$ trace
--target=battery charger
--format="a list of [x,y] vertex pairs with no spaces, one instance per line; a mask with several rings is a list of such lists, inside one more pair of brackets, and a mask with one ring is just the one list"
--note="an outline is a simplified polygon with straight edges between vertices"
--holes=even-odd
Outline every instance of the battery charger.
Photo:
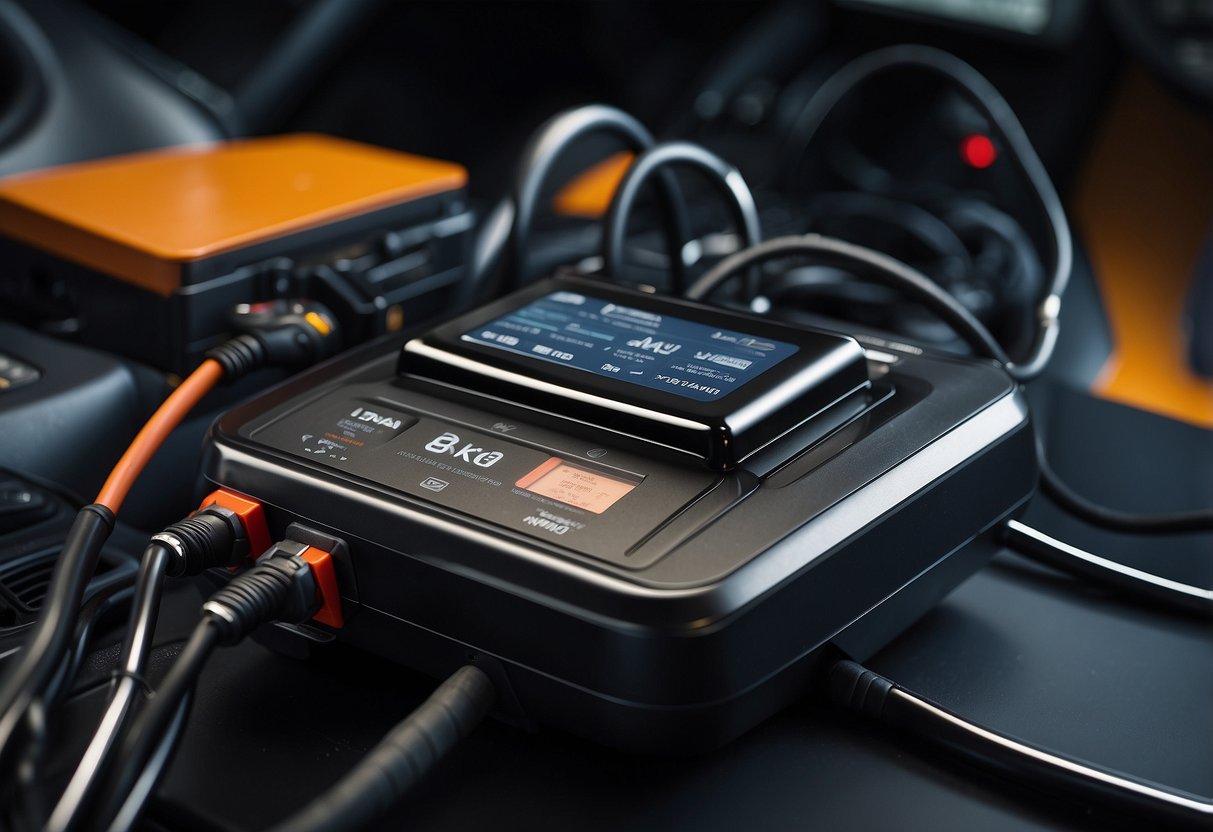
[[764,319],[585,279],[551,278],[409,339],[381,344],[299,377],[219,419],[208,441],[206,472],[211,482],[262,501],[273,535],[344,541],[338,565],[345,626],[308,625],[291,636],[312,641],[339,640],[439,676],[473,660],[493,676],[504,712],[629,750],[666,754],[699,751],[723,744],[803,694],[831,644],[860,660],[890,640],[993,555],[994,529],[1025,504],[1036,478],[1032,433],[1022,392],[995,363],[896,347],[876,352],[841,334],[778,325]]

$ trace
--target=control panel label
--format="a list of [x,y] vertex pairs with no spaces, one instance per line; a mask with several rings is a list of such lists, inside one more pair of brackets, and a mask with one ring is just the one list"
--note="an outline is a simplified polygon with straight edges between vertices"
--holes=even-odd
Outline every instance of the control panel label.
[[388,442],[416,423],[417,418],[380,404],[352,399],[329,405],[316,414],[311,411],[295,414],[270,426],[257,434],[260,439],[270,441],[312,460],[339,467],[345,467],[354,458]]
[[[604,559],[628,567],[636,565],[629,550],[713,485],[718,476],[713,472],[641,458],[622,449],[593,446],[588,442],[450,403],[451,419],[429,413],[433,401],[418,395],[418,408],[403,406],[386,398],[399,396],[399,387],[387,383],[363,396],[339,390],[281,416],[270,416],[249,432],[258,444],[328,468],[335,482],[368,484],[387,499],[380,504],[405,513],[428,507],[455,512],[476,523],[488,523],[572,552]],[[413,522],[401,519],[401,529]]]
[[727,395],[798,351],[797,345],[706,325],[694,321],[617,304],[577,292],[559,291],[538,299],[498,319],[463,334],[462,340],[701,401],[713,401]]

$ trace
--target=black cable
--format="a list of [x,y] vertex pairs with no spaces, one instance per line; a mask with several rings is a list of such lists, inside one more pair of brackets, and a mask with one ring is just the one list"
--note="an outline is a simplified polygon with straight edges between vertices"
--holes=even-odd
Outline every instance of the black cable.
[[914,238],[925,247],[935,252],[940,259],[952,259],[960,262],[966,272],[972,270],[972,257],[964,242],[950,224],[925,208],[912,202],[900,201],[885,195],[858,191],[840,191],[820,194],[813,198],[806,212],[807,225],[800,226],[807,231],[816,230],[816,222],[857,218],[874,220],[899,230]]
[[[474,246],[469,277],[470,297],[477,297],[490,276],[505,259],[509,261],[508,288],[522,284],[525,278],[526,246],[535,217],[538,213],[544,187],[556,164],[569,148],[589,135],[601,133],[617,136],[633,153],[641,153],[656,142],[650,132],[634,117],[618,109],[603,105],[586,105],[561,112],[545,122],[533,133],[522,152],[511,198],[497,203],[482,227]],[[681,264],[677,255],[689,232],[682,198],[675,179],[667,172],[659,178],[663,211],[666,216],[675,272],[680,275]]]
[[1096,555],[1059,540],[1039,530],[1014,520],[1007,523],[1005,545],[1019,555],[1082,578],[1149,601],[1160,603],[1168,609],[1191,612],[1204,617],[1213,617],[1213,590],[1179,582]]
[[[523,152],[514,192],[515,214],[513,229],[513,271],[516,281],[521,280],[525,266],[525,252],[533,221],[538,212],[543,187],[557,162],[573,144],[590,134],[608,132],[620,137],[633,152],[640,153],[652,147],[655,141],[650,132],[634,117],[618,109],[602,105],[588,105],[565,111],[548,120],[535,133]],[[667,177],[662,183],[663,198],[667,211],[681,211],[683,203],[675,181]],[[677,231],[680,238],[672,242],[674,269],[680,269],[677,250],[687,238],[686,221],[684,216]]]
[[[751,192],[737,169],[705,148],[689,142],[665,142],[651,147],[636,157],[616,189],[606,216],[603,237],[604,272],[613,279],[619,280],[624,266],[623,256],[630,216],[640,190],[654,174],[667,170],[670,165],[691,165],[706,174],[709,182],[725,198],[745,247],[753,247],[761,241],[761,227],[758,212]],[[679,249],[671,252],[674,291],[681,293],[684,288],[683,254]]]
[[7,788],[20,795],[20,800],[9,800],[9,816],[14,832],[25,829],[34,830],[38,828],[39,821],[44,815],[44,795],[40,787],[46,750],[49,740],[49,709],[46,700],[40,698],[31,703],[25,712],[26,750],[21,761],[16,768],[16,775],[12,784],[6,784]]
[[165,543],[154,541],[144,551],[137,591],[119,660],[119,674],[113,687],[106,710],[72,777],[46,823],[45,832],[64,832],[77,826],[81,807],[91,800],[101,775],[116,748],[116,742],[144,688],[142,678],[151,646],[164,581],[173,553]]
[[133,593],[137,569],[116,568],[93,579],[86,590],[76,630],[74,644],[64,662],[62,671],[44,693],[44,698],[51,703],[57,703],[69,692],[77,676],[98,622],[109,612],[128,601]]
[[497,272],[509,249],[516,217],[516,208],[512,195],[500,199],[488,213],[480,225],[469,254],[468,275],[459,296],[459,309],[470,307],[483,300],[483,296],[499,288],[495,285],[490,285],[490,279]]
[[1026,179],[1045,219],[1051,245],[1050,272],[1044,296],[1036,306],[1037,329],[1032,347],[1023,361],[1007,363],[1007,372],[1021,382],[1039,376],[1047,364],[1056,345],[1058,316],[1062,297],[1072,269],[1072,239],[1064,210],[1047,172],[1012,109],[994,86],[970,65],[948,53],[931,47],[915,45],[901,45],[874,51],[847,64],[830,77],[806,104],[793,126],[790,139],[796,161],[801,158],[825,118],[842,99],[860,84],[877,75],[897,69],[918,68],[939,75],[953,84],[990,124],[993,131],[1010,151],[1007,155]]
[[979,355],[1005,364],[1008,360],[1006,354],[985,328],[966,308],[929,278],[894,258],[864,247],[818,235],[778,237],[728,257],[694,283],[685,293],[688,298],[701,301],[729,279],[749,268],[770,260],[795,257],[810,258],[814,264],[827,265],[854,272],[866,279],[900,290],[935,313],[957,332]]
[[[130,583],[133,573],[121,567],[90,581],[75,601],[63,600],[75,585],[94,572],[110,527],[101,521],[93,522],[93,533],[87,538],[91,559],[83,558],[76,532],[82,518],[99,517],[98,507],[112,520],[112,515],[102,506],[88,506],[78,514],[49,585],[34,635],[27,641],[22,659],[10,680],[20,690],[4,718],[12,720],[14,731],[34,705],[45,714],[74,679],[80,656],[69,652],[68,643],[61,643],[63,633],[71,631],[82,618],[76,641],[87,639],[93,616],[100,613],[91,604],[81,612],[81,602]],[[148,569],[149,555],[164,562],[164,568],[175,574],[198,572],[210,566],[227,566],[248,549],[242,526],[233,512],[218,506],[211,506],[167,528],[145,554],[143,569]],[[130,631],[124,652],[133,650],[138,664],[134,672],[137,677],[150,642],[150,626],[159,602],[159,583],[155,581],[153,598],[143,597],[136,607],[136,626],[144,616],[146,625]],[[11,732],[4,749],[7,767],[17,764],[17,746],[24,747],[23,758],[35,760],[42,751],[37,742],[23,743]],[[140,594],[150,591],[145,580],[140,583]],[[39,636],[41,630],[50,631],[54,636]]]
[[469,665],[459,669],[421,705],[399,724],[361,761],[336,784],[297,813],[273,826],[270,832],[344,832],[357,829],[385,813],[452,750],[490,711],[496,694],[489,677],[477,667]]
[[[80,807],[84,794],[80,787],[92,785],[112,748],[115,736],[129,713],[137,693],[143,689],[142,673],[150,646],[164,575],[198,574],[206,568],[234,565],[249,549],[242,521],[232,510],[211,504],[153,537],[137,570],[122,566],[94,579],[88,586],[76,636],[77,647],[60,666],[58,673],[42,686],[43,692],[25,707],[27,716],[36,705],[40,714],[48,713],[74,680],[88,638],[97,617],[113,604],[112,592],[129,590],[136,572],[139,577],[138,592],[121,655],[121,670],[103,720],[51,824],[54,829],[71,826],[67,819]],[[38,760],[43,750],[38,737],[30,739],[26,759]],[[71,803],[69,811],[62,807]]]
[[1076,798],[1112,809],[1126,811],[1170,828],[1181,827],[1208,830],[1213,822],[1213,802],[1209,798],[1174,790],[1052,753],[982,727],[915,694],[850,660],[841,660],[830,667],[826,679],[830,700],[852,711],[903,730],[931,744],[941,746],[977,764],[1067,798]]
[[193,691],[188,689],[170,723],[144,769],[133,786],[130,794],[117,812],[107,832],[127,832],[135,826],[143,807],[151,796],[162,778],[171,760],[184,729],[192,706]]
[[271,42],[269,51],[233,92],[233,98],[242,121],[249,134],[272,131],[323,75],[328,68],[351,44],[376,15],[389,6],[385,0],[315,0],[303,9],[289,27]]
[[143,803],[132,805],[132,795],[150,765],[163,754],[171,755],[173,748],[164,748],[174,735],[170,728],[216,646],[236,644],[258,627],[276,620],[295,622],[306,621],[316,611],[316,584],[309,565],[300,557],[266,554],[252,567],[236,576],[203,604],[202,617],[182,651],[144,709],[122,731],[112,764],[103,773],[94,790],[95,800],[82,802],[75,811],[95,829],[105,829],[121,813],[136,819]]
[[69,531],[61,554],[51,578],[38,620],[14,667],[9,670],[0,686],[0,781],[9,779],[12,756],[21,744],[14,741],[18,728],[24,720],[26,708],[41,695],[66,656],[70,646],[85,589],[95,571],[101,550],[113,527],[114,515],[102,505],[90,504],[81,509]]
[[219,379],[233,380],[244,372],[269,363],[304,363],[323,357],[336,345],[336,328],[326,318],[326,310],[316,305],[324,327],[292,308],[286,314],[261,321],[249,322],[250,333],[236,337],[214,349],[214,359],[205,361],[166,400],[147,423],[110,474],[95,502],[80,509],[71,527],[46,591],[40,614],[17,661],[0,685],[0,783],[12,783],[12,765],[27,745],[16,739],[29,707],[39,701],[60,670],[71,643],[85,589],[95,573],[102,547],[114,528],[114,514],[147,461],[167,435]]
[[113,609],[126,601],[133,592],[133,570],[115,570],[91,582],[89,586],[76,629],[74,644],[62,666],[41,697],[35,699],[26,710],[26,747],[22,758],[15,767],[17,774],[14,785],[22,800],[10,802],[23,804],[26,825],[32,829],[39,828],[47,815],[43,805],[45,781],[43,770],[48,748],[50,715],[74,683],[98,622]]
[[[115,607],[125,602],[133,590],[134,570],[116,568],[90,582],[86,590],[72,644],[64,660],[44,689],[41,695],[32,700],[27,708],[26,727],[39,720],[44,720],[69,691],[77,676],[97,622]],[[45,736],[37,736],[32,732],[26,737],[24,757],[17,767],[28,766],[30,761],[40,758],[44,751]],[[30,712],[36,708],[40,714],[31,719]],[[36,777],[31,783],[37,783]]]
[[[776,238],[727,258],[693,284],[685,296],[700,301],[730,278],[748,268],[769,260],[791,257],[809,257],[816,263],[854,271],[861,276],[902,291],[937,314],[963,338],[976,353],[1005,364],[1006,356],[1001,347],[980,322],[958,301],[925,276],[895,259],[863,247],[815,235]],[[1213,530],[1213,510],[1205,509],[1165,514],[1131,514],[1103,507],[1084,498],[1064,484],[1052,469],[1038,443],[1037,454],[1042,492],[1069,513],[1090,524],[1113,530],[1146,534],[1164,534]]]
[[[1029,349],[1036,330],[1032,304],[1042,289],[1044,269],[1029,238],[1014,218],[981,199],[954,194],[926,199],[923,204],[863,190],[819,194],[808,203],[804,230],[854,242],[889,253],[931,277],[972,312],[1013,357]],[[938,343],[940,339],[931,322],[900,316],[897,305],[871,300],[870,307],[854,310],[866,322],[885,328],[884,320],[893,328]],[[855,290],[848,286],[838,298],[829,293],[839,291],[834,282],[806,284],[798,288],[844,303],[842,297]],[[925,249],[930,260],[919,259],[918,247]],[[893,254],[899,245],[904,254]],[[767,293],[774,304],[777,297]]]
[[1040,473],[1040,486],[1043,493],[1066,512],[1091,525],[1114,531],[1144,534],[1171,534],[1213,531],[1213,509],[1204,509],[1158,514],[1138,514],[1119,511],[1095,503],[1080,495],[1062,481],[1047,461],[1043,447],[1038,444],[1037,456]]
[[[1000,340],[1009,355],[1017,355],[1028,349],[1035,335],[1035,315],[1030,304],[1040,291],[1045,278],[1044,267],[1026,232],[1015,218],[983,200],[958,198],[944,201],[937,209],[945,222],[963,238],[976,240],[982,249],[975,258],[970,280],[980,281],[997,298],[1002,330]],[[1009,260],[987,265],[985,261],[989,238],[999,241]]]
[[163,681],[145,708],[123,734],[119,752],[114,763],[103,775],[94,792],[101,801],[99,811],[85,814],[90,829],[107,828],[111,820],[121,812],[147,764],[157,753],[179,709],[193,688],[206,663],[222,638],[221,623],[212,615],[207,615],[197,625]]
[[14,749],[22,744],[13,741],[24,716],[25,709],[42,694],[67,654],[85,588],[94,574],[102,547],[114,527],[114,514],[106,503],[119,507],[130,486],[161,441],[218,379],[234,380],[244,373],[268,364],[302,364],[322,358],[336,347],[337,329],[331,322],[331,314],[315,303],[323,327],[292,309],[282,316],[249,324],[250,333],[235,337],[210,351],[214,359],[205,361],[165,401],[140,432],[101,489],[96,502],[79,509],[50,580],[42,609],[17,663],[0,684],[0,782],[9,782]]

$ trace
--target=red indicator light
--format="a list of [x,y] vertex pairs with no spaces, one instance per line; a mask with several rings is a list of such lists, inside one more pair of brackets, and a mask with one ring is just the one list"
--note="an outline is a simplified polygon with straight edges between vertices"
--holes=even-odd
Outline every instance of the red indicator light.
[[998,152],[996,147],[990,138],[981,134],[969,134],[960,143],[960,154],[963,161],[972,168],[979,169],[987,169],[997,160]]

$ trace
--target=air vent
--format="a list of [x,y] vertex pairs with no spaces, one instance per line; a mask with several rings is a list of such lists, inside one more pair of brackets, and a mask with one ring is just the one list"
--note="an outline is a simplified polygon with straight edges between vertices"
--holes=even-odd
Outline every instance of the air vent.
[[0,632],[25,625],[33,620],[29,610],[6,588],[0,585]]
[[13,562],[0,565],[0,630],[21,627],[35,620],[44,598],[54,566],[57,550],[49,550],[21,558]]
[[[35,621],[44,601],[61,548],[58,544],[36,548],[33,552],[14,558],[7,562],[0,563],[0,634],[9,629],[21,627]],[[102,575],[114,568],[114,564],[104,555],[97,568],[97,575]]]
[[48,553],[36,558],[23,560],[11,566],[0,567],[0,583],[22,605],[31,612],[36,612],[42,606],[55,564],[53,553]]

